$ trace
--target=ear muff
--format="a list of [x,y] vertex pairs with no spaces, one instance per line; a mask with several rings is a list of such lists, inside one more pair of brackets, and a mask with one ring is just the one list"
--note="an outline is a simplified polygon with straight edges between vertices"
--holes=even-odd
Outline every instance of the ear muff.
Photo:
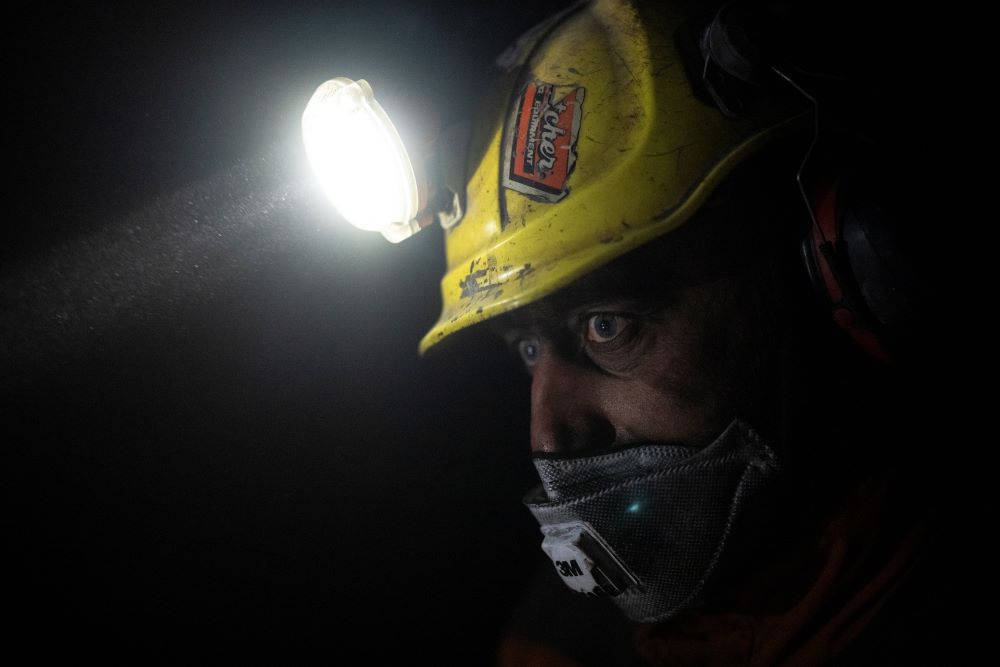
[[[852,269],[843,235],[845,228],[845,212],[852,206],[843,194],[842,178],[836,175],[828,177],[815,191],[811,205],[815,223],[801,241],[802,256],[811,282],[832,311],[834,321],[864,350],[875,359],[885,362],[889,360],[888,352],[875,329],[872,315],[868,309]],[[855,227],[859,213],[851,210],[850,226]],[[872,254],[870,250],[856,253],[866,257]],[[865,243],[863,234],[858,241]]]
[[[905,329],[913,319],[915,280],[905,263],[889,213],[863,178],[839,166],[865,163],[861,155],[843,151],[843,146],[856,144],[848,137],[834,138],[819,130],[834,124],[821,121],[819,100],[785,72],[786,65],[778,66],[759,41],[766,32],[766,21],[761,13],[736,2],[724,5],[704,29],[699,44],[703,61],[702,82],[719,108],[726,115],[738,117],[755,108],[754,99],[769,95],[795,93],[809,99],[816,111],[816,135],[799,168],[798,181],[813,220],[801,242],[802,257],[811,282],[832,313],[833,319],[863,351],[875,359],[886,363],[894,358],[895,342],[906,336]],[[836,150],[816,150],[825,143],[836,144]],[[804,173],[811,175],[805,183]]]
[[900,346],[914,326],[919,285],[917,277],[904,252],[905,245],[898,235],[899,224],[890,211],[873,193],[874,185],[861,175],[832,172],[816,180],[816,185],[809,190],[811,208],[816,222],[802,240],[801,251],[812,284],[832,311],[834,320],[863,349],[873,358],[887,362],[899,356]]

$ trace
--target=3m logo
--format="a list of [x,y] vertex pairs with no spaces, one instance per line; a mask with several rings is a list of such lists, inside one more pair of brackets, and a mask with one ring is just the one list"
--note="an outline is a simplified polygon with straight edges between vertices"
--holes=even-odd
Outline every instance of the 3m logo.
[[560,575],[564,577],[568,577],[583,576],[583,571],[575,559],[568,561],[553,561]]
[[509,149],[505,152],[503,183],[505,187],[544,201],[557,202],[569,193],[565,183],[575,164],[577,140],[585,88],[575,88],[558,100],[554,100],[554,85],[536,81],[528,84],[520,97],[510,130]]

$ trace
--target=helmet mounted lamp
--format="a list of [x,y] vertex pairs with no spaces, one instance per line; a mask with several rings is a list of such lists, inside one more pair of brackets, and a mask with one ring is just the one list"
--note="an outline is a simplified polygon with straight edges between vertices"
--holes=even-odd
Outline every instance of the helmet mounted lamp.
[[376,100],[367,81],[336,78],[319,85],[303,113],[302,124],[303,138],[308,159],[321,186],[340,214],[352,225],[363,230],[380,232],[387,240],[397,244],[438,219],[446,228],[456,223],[462,214],[458,195],[440,182],[441,163],[434,154],[420,156],[413,162],[395,127],[382,107]]

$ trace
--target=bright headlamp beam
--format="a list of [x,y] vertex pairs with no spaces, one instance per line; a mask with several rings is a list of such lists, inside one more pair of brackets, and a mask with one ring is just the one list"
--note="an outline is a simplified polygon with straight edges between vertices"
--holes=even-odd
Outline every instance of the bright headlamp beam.
[[418,193],[413,167],[397,131],[375,98],[367,81],[336,78],[321,84],[313,95],[303,114],[302,127],[307,156],[323,189],[342,216],[359,229],[381,232],[391,242],[401,241],[417,231]]

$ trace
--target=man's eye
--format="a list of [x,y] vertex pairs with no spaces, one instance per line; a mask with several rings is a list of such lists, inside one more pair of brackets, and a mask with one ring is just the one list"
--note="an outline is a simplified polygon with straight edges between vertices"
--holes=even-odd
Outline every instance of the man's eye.
[[621,316],[609,314],[597,314],[590,317],[587,321],[585,337],[588,342],[597,343],[606,343],[612,341],[621,334],[628,324],[627,320]]
[[517,348],[522,360],[526,366],[531,366],[537,361],[540,351],[539,341],[534,338],[525,338],[518,341]]

